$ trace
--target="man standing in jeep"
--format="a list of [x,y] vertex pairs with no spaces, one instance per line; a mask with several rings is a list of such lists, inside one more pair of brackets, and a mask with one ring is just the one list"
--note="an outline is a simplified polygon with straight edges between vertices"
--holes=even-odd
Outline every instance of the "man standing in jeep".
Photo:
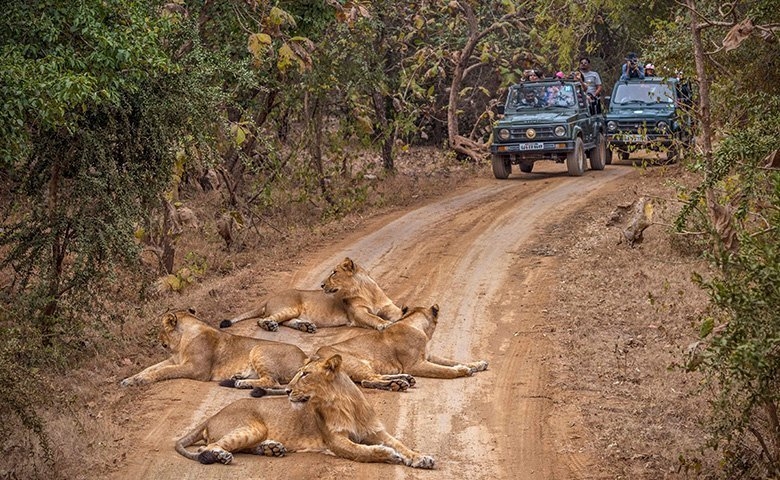
[[586,57],[582,57],[579,61],[579,69],[586,86],[587,90],[586,92],[592,105],[594,106],[594,113],[601,113],[600,97],[602,90],[602,84],[600,76],[597,72],[591,70],[590,65],[590,59]]
[[643,66],[639,63],[637,55],[632,52],[627,55],[626,59],[626,63],[622,64],[621,73],[620,81],[627,80],[634,78],[643,79],[645,78],[645,74]]

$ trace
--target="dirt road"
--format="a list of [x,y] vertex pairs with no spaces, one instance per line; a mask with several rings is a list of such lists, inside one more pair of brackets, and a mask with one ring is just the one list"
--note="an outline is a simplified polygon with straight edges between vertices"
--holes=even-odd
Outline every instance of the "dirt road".
[[[534,174],[515,174],[506,181],[480,180],[473,189],[433,202],[422,208],[382,218],[369,227],[324,249],[308,251],[289,277],[278,279],[272,287],[318,288],[321,279],[347,255],[363,265],[398,304],[428,306],[438,302],[441,317],[431,345],[435,354],[465,361],[488,360],[490,369],[467,378],[448,380],[418,378],[417,386],[404,393],[365,390],[367,397],[377,408],[389,432],[412,448],[436,458],[436,469],[428,472],[395,465],[361,464],[319,454],[292,454],[280,459],[239,454],[231,465],[202,465],[179,456],[173,449],[174,441],[200,420],[236,398],[248,396],[247,391],[226,389],[215,384],[183,380],[166,381],[146,388],[140,398],[145,413],[131,420],[130,430],[138,437],[134,449],[112,478],[143,479],[208,479],[212,478],[329,479],[551,479],[590,478],[591,459],[578,452],[574,440],[582,436],[576,409],[561,403],[549,381],[548,366],[553,361],[557,346],[546,336],[551,330],[545,315],[551,292],[561,279],[556,276],[556,257],[543,255],[545,240],[539,236],[545,226],[589,205],[589,197],[631,171],[629,166],[609,166],[602,172],[589,171],[581,178],[568,177],[560,165],[536,164]],[[311,354],[318,346],[351,336],[355,329],[322,329],[313,336],[282,327],[278,333],[261,332],[252,320],[236,325],[230,332],[296,343]],[[251,306],[248,302],[223,313],[225,318]]]

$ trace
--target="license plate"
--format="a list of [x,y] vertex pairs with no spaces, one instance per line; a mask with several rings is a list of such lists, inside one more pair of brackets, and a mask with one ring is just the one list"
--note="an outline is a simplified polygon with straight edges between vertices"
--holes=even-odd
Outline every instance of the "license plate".
[[643,135],[625,135],[624,137],[624,141],[629,142],[642,142],[646,141],[646,137]]
[[544,143],[540,142],[535,142],[537,143],[525,143],[517,145],[517,150],[521,151],[534,150],[540,150],[544,149]]

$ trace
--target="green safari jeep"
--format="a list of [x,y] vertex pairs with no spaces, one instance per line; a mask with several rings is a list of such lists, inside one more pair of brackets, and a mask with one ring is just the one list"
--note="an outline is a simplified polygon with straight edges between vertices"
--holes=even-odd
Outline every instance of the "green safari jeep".
[[644,79],[635,79],[619,81],[613,87],[606,116],[607,134],[609,149],[607,153],[607,164],[611,163],[613,151],[620,155],[621,159],[628,160],[631,152],[639,149],[659,151],[666,151],[668,161],[672,161],[681,148],[690,146],[693,141],[692,117],[689,113],[692,102],[690,91],[687,85],[681,85],[676,78],[648,77]]
[[586,155],[589,159],[591,169],[604,170],[607,154],[604,117],[590,105],[581,84],[572,80],[541,80],[513,85],[509,89],[505,105],[497,107],[498,113],[503,116],[494,124],[491,148],[493,174],[498,179],[508,179],[513,164],[518,166],[521,172],[528,173],[532,171],[534,162],[541,160],[550,160],[560,163],[566,162],[568,175],[581,176],[587,168]]

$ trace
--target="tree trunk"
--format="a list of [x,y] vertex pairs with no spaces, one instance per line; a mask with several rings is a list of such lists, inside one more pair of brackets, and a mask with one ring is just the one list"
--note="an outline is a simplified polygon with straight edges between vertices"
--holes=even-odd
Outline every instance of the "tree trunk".
[[309,117],[313,131],[311,147],[311,156],[318,176],[318,180],[322,195],[327,202],[332,205],[334,203],[329,193],[328,185],[328,181],[325,177],[324,170],[322,149],[323,137],[323,120],[322,103],[320,99],[314,99],[311,115]]
[[[695,62],[699,88],[699,120],[701,128],[701,145],[706,165],[705,174],[708,177],[712,174],[712,129],[710,103],[710,80],[707,74],[704,49],[701,36],[701,30],[707,27],[708,23],[700,23],[697,18],[695,0],[686,0],[691,18],[691,29]],[[706,193],[706,203],[711,222],[719,238],[720,245],[727,250],[733,251],[738,248],[738,244],[733,226],[733,217],[729,208],[718,203],[714,190],[710,187]],[[704,178],[706,183],[710,178]]]
[[449,94],[447,119],[448,123],[448,134],[449,146],[458,153],[469,157],[476,161],[483,159],[487,153],[486,149],[472,140],[460,135],[459,131],[458,116],[459,93],[462,87],[464,76],[468,62],[481,36],[477,19],[472,7],[468,3],[462,2],[461,6],[469,26],[469,35],[464,46],[460,51],[455,53],[455,62]]
[[383,167],[386,172],[394,172],[393,146],[395,138],[394,131],[391,127],[391,123],[388,118],[388,110],[392,108],[392,103],[390,99],[377,91],[373,95],[373,103],[376,116],[377,126],[381,134],[381,146]]

